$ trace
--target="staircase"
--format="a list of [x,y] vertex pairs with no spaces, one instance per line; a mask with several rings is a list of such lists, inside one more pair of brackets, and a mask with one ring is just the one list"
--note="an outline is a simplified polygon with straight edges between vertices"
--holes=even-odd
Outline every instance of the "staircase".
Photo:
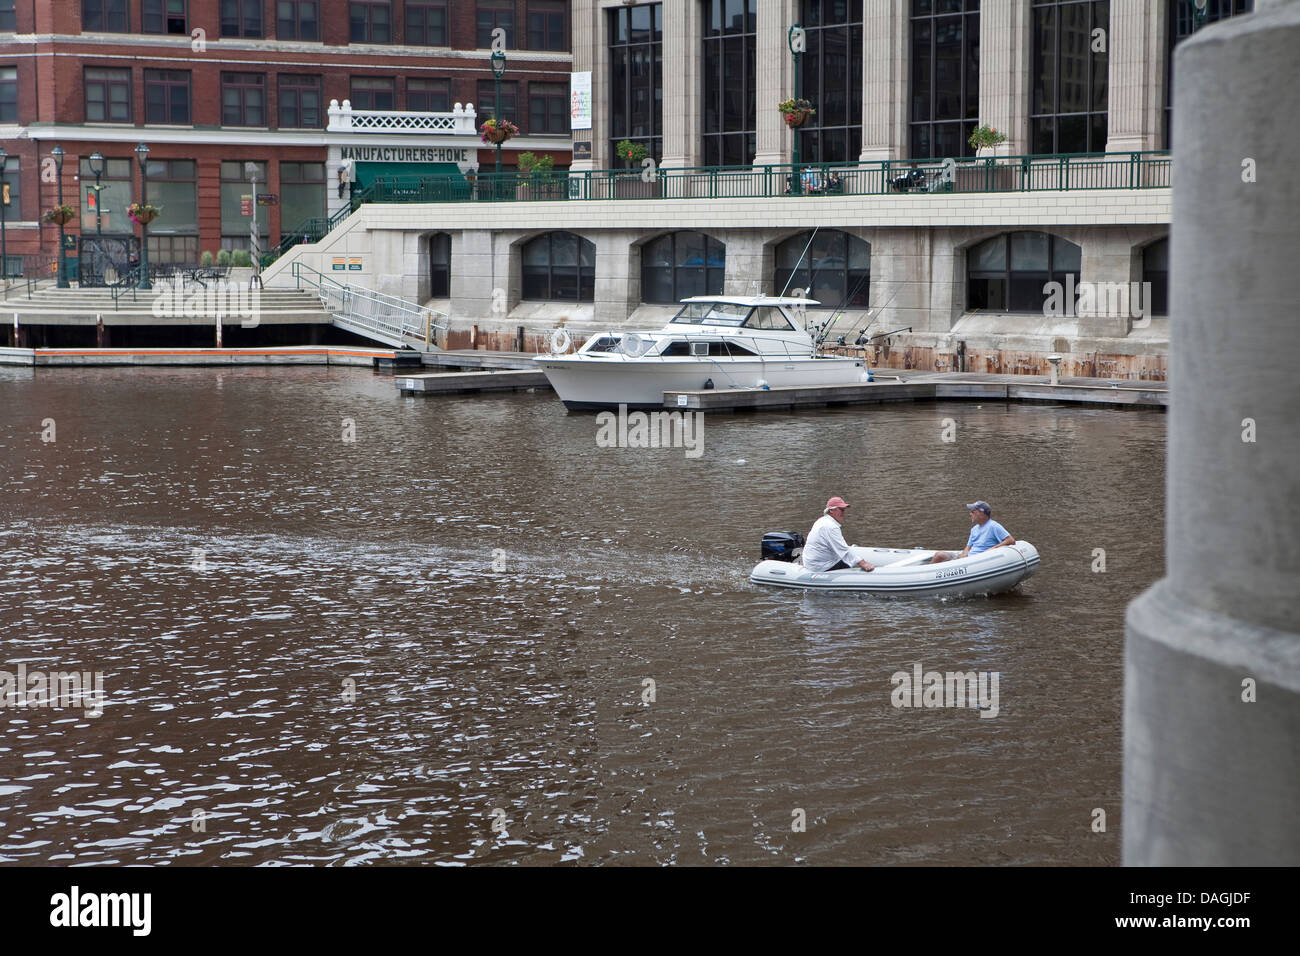
[[0,300],[0,314],[7,325],[16,311],[21,325],[94,326],[101,315],[106,326],[125,325],[214,325],[219,311],[228,324],[251,321],[254,316],[259,324],[296,324],[309,325],[332,324],[334,315],[325,310],[318,296],[308,290],[270,289],[240,294],[211,282],[205,288],[191,281],[180,295],[152,290],[115,290],[110,288],[62,289],[46,286],[28,293],[19,287],[9,290],[9,296]]

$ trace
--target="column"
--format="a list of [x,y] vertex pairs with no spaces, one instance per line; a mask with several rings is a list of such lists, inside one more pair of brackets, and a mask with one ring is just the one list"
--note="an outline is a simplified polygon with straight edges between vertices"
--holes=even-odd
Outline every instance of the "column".
[[1147,0],[1111,0],[1109,28],[1107,32],[1108,52],[1108,152],[1126,152],[1161,149],[1163,128],[1163,94],[1165,83],[1163,48],[1166,41],[1165,30],[1167,3],[1152,3]]
[[907,151],[907,101],[909,78],[909,0],[865,0],[863,14],[863,135],[860,159],[866,161],[905,158]]
[[[1176,51],[1173,214],[1171,246],[1172,348],[1167,474],[1166,576],[1128,606],[1124,702],[1123,858],[1127,866],[1300,866],[1300,642],[1295,583],[1300,579],[1300,485],[1295,464],[1300,460],[1300,381],[1295,372],[1294,273],[1300,257],[1300,179],[1289,173],[1300,146],[1300,125],[1280,119],[1300,116],[1300,1],[1258,0],[1255,13],[1206,26]],[[1269,90],[1268,96],[1242,95],[1242,90]]]
[[591,144],[592,154],[590,159],[579,159],[576,149],[570,167],[575,172],[607,167],[608,163],[596,134],[608,126],[608,70],[604,69],[602,15],[597,0],[571,0],[570,14],[571,20],[572,72],[593,72],[593,86],[592,93],[593,129],[571,131],[573,143],[585,142]]
[[995,150],[995,155],[1017,155],[1029,152],[1028,122],[1031,34],[1031,12],[1029,4],[1020,0],[983,0],[981,7],[980,32],[980,95],[979,124],[994,127],[1009,139]]
[[799,15],[797,0],[759,0],[757,20],[756,53],[756,146],[755,165],[787,164],[791,161],[792,135],[777,108],[778,103],[794,96],[793,58],[787,40],[789,28],[796,23]]
[[663,42],[663,167],[680,168],[700,165],[702,122],[701,72],[702,56],[702,4],[695,2],[678,3],[666,2],[663,8],[664,35]]

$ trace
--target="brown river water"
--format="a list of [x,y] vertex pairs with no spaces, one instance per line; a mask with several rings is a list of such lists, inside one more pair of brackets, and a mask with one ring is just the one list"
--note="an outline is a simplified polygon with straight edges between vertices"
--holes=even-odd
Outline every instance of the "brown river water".
[[[1119,861],[1123,615],[1126,603],[1163,573],[1164,414],[1042,405],[944,403],[706,417],[702,457],[677,449],[597,448],[595,416],[569,413],[549,394],[401,399],[389,378],[354,369],[0,369],[0,670],[101,672],[104,708],[0,707],[0,862],[24,864],[1115,864]],[[831,494],[854,504],[844,530],[850,543],[961,548],[970,524],[963,503],[984,497],[1010,532],[1040,548],[1040,572],[1011,595],[943,601],[761,589],[747,582],[764,530],[807,530]],[[927,670],[997,672],[1001,705],[991,720],[972,708],[894,708],[891,675],[918,662]],[[940,440],[945,418],[955,426],[955,442]]]

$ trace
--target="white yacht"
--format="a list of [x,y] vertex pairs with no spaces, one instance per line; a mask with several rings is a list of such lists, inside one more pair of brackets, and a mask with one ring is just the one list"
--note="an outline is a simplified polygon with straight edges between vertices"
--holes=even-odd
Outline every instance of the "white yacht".
[[552,335],[550,353],[535,358],[561,400],[570,410],[618,406],[663,408],[665,390],[740,389],[851,384],[869,380],[863,359],[819,356],[814,338],[801,320],[804,309],[821,304],[816,300],[791,297],[698,296],[684,299],[679,313],[659,331],[611,331],[591,336],[577,352],[567,354],[570,343],[567,331],[559,329]]

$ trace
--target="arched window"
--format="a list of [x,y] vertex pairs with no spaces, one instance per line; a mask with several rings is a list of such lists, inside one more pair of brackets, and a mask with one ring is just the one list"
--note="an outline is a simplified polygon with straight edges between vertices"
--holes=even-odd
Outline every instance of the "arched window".
[[523,298],[527,300],[572,301],[592,302],[594,298],[595,244],[573,233],[558,231],[540,235],[523,246],[522,261]]
[[690,296],[722,293],[725,267],[725,244],[698,232],[683,231],[663,236],[646,244],[642,251],[642,301],[649,303],[675,303]]
[[437,233],[429,238],[430,298],[445,298],[450,296],[451,239],[447,233]]
[[1081,263],[1081,248],[1068,240],[1044,233],[1026,231],[999,235],[973,246],[967,253],[968,292],[967,309],[1000,312],[1043,312],[1047,300],[1046,283],[1056,281],[1065,286],[1069,275],[1073,274],[1074,287],[1077,287]]
[[792,294],[794,289],[803,289],[808,297],[819,300],[821,308],[866,308],[869,300],[870,262],[870,244],[845,232],[833,230],[800,233],[782,242],[776,249],[775,295]]
[[1167,237],[1144,247],[1143,252],[1143,264],[1142,277],[1144,283],[1150,283],[1150,300],[1142,299],[1148,315],[1168,316],[1168,281],[1169,241]]

